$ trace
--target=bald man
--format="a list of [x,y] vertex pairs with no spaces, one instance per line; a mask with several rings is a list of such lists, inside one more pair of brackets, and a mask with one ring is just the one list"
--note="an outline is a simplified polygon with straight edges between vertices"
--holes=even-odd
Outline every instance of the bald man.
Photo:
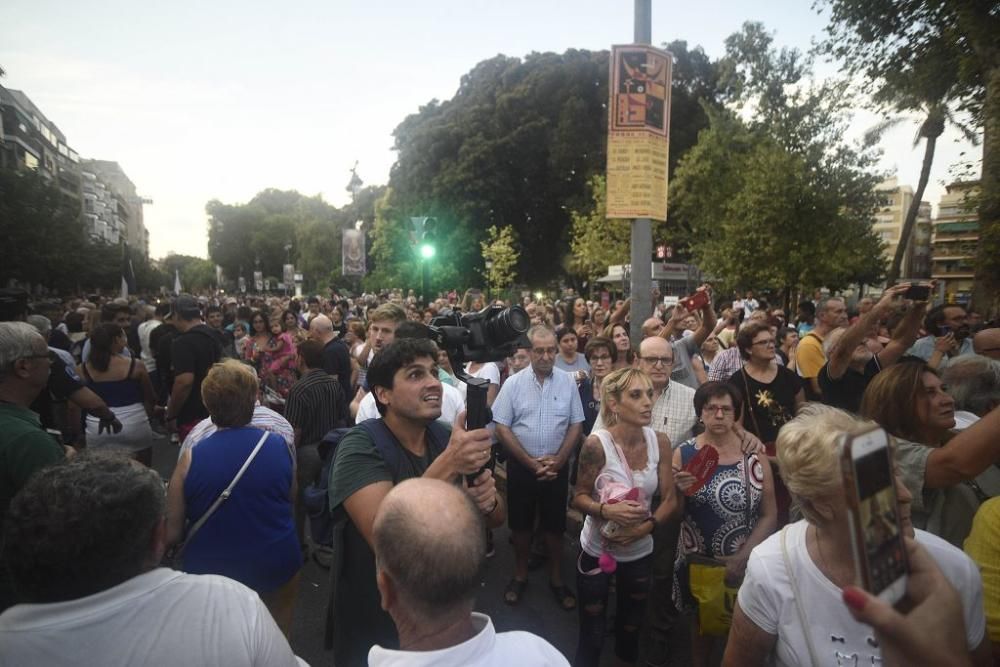
[[1000,361],[1000,328],[991,328],[979,331],[973,338],[974,353]]
[[468,495],[454,485],[435,479],[416,478],[401,482],[386,495],[376,514],[373,529],[373,547],[376,558],[376,580],[383,608],[392,618],[399,634],[400,650],[389,650],[376,645],[369,651],[368,664],[374,667],[385,665],[431,665],[450,664],[476,667],[518,665],[568,666],[567,660],[548,642],[530,633],[518,631],[497,633],[489,616],[473,612],[476,592],[480,586],[486,551],[485,536],[482,514]]
[[352,368],[349,348],[336,334],[332,321],[325,315],[320,314],[311,319],[309,325],[309,336],[323,345],[322,357],[323,361],[323,369],[328,374],[337,378],[346,397],[352,396]]

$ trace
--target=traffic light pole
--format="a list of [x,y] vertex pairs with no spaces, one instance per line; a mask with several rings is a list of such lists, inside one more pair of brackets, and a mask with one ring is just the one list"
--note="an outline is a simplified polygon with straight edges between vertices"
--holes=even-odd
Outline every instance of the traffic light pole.
[[[652,315],[651,303],[652,283],[651,269],[652,261],[652,243],[651,220],[647,218],[633,219],[631,234],[631,297],[630,318],[631,326],[630,336],[633,347],[637,351],[642,340],[642,323]],[[647,45],[651,44],[651,0],[634,0],[634,43]]]

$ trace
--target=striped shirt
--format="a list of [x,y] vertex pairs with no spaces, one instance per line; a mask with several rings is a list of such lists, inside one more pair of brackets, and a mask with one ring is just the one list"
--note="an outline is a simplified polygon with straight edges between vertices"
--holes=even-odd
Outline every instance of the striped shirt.
[[346,425],[346,403],[341,385],[337,377],[327,374],[323,368],[310,370],[290,388],[284,411],[284,415],[294,428],[301,431],[300,446],[316,444],[332,429]]
[[[254,410],[249,426],[262,429],[280,436],[284,439],[290,450],[294,455],[294,432],[290,423],[280,414],[257,403]],[[178,458],[205,439],[219,430],[210,417],[202,420],[190,431],[181,446]]]
[[501,388],[492,408],[494,421],[510,428],[528,455],[534,458],[556,454],[570,426],[584,422],[584,414],[579,392],[572,375],[556,368],[540,384],[532,366],[528,367],[508,378]]

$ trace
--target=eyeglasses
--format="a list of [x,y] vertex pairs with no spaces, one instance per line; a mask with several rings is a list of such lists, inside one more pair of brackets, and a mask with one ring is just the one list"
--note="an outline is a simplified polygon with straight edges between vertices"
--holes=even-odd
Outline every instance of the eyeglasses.
[[641,361],[642,361],[652,366],[662,365],[665,366],[669,366],[673,364],[673,358],[667,357],[645,356],[647,357],[640,357]]
[[734,407],[730,406],[716,405],[706,405],[703,407],[703,411],[712,414],[716,414],[720,411],[725,415],[729,415],[734,413]]
[[771,339],[769,340],[765,340],[753,342],[751,346],[775,346],[776,344],[775,340]]
[[592,355],[590,359],[591,363],[601,361],[611,361],[611,355]]

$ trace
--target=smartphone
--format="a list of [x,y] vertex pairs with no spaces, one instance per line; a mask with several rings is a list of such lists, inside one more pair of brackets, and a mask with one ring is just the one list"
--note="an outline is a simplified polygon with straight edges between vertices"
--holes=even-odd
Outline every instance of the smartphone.
[[679,300],[680,305],[688,311],[695,311],[705,306],[708,302],[708,294],[704,291],[698,291],[691,295]]
[[892,454],[887,433],[877,428],[858,435],[844,437],[840,444],[843,479],[847,499],[849,523],[857,584],[868,592],[892,604],[897,603],[905,594],[909,570],[894,481]]
[[931,287],[926,284],[911,284],[904,294],[904,298],[906,299],[918,301],[925,301],[929,300]]

